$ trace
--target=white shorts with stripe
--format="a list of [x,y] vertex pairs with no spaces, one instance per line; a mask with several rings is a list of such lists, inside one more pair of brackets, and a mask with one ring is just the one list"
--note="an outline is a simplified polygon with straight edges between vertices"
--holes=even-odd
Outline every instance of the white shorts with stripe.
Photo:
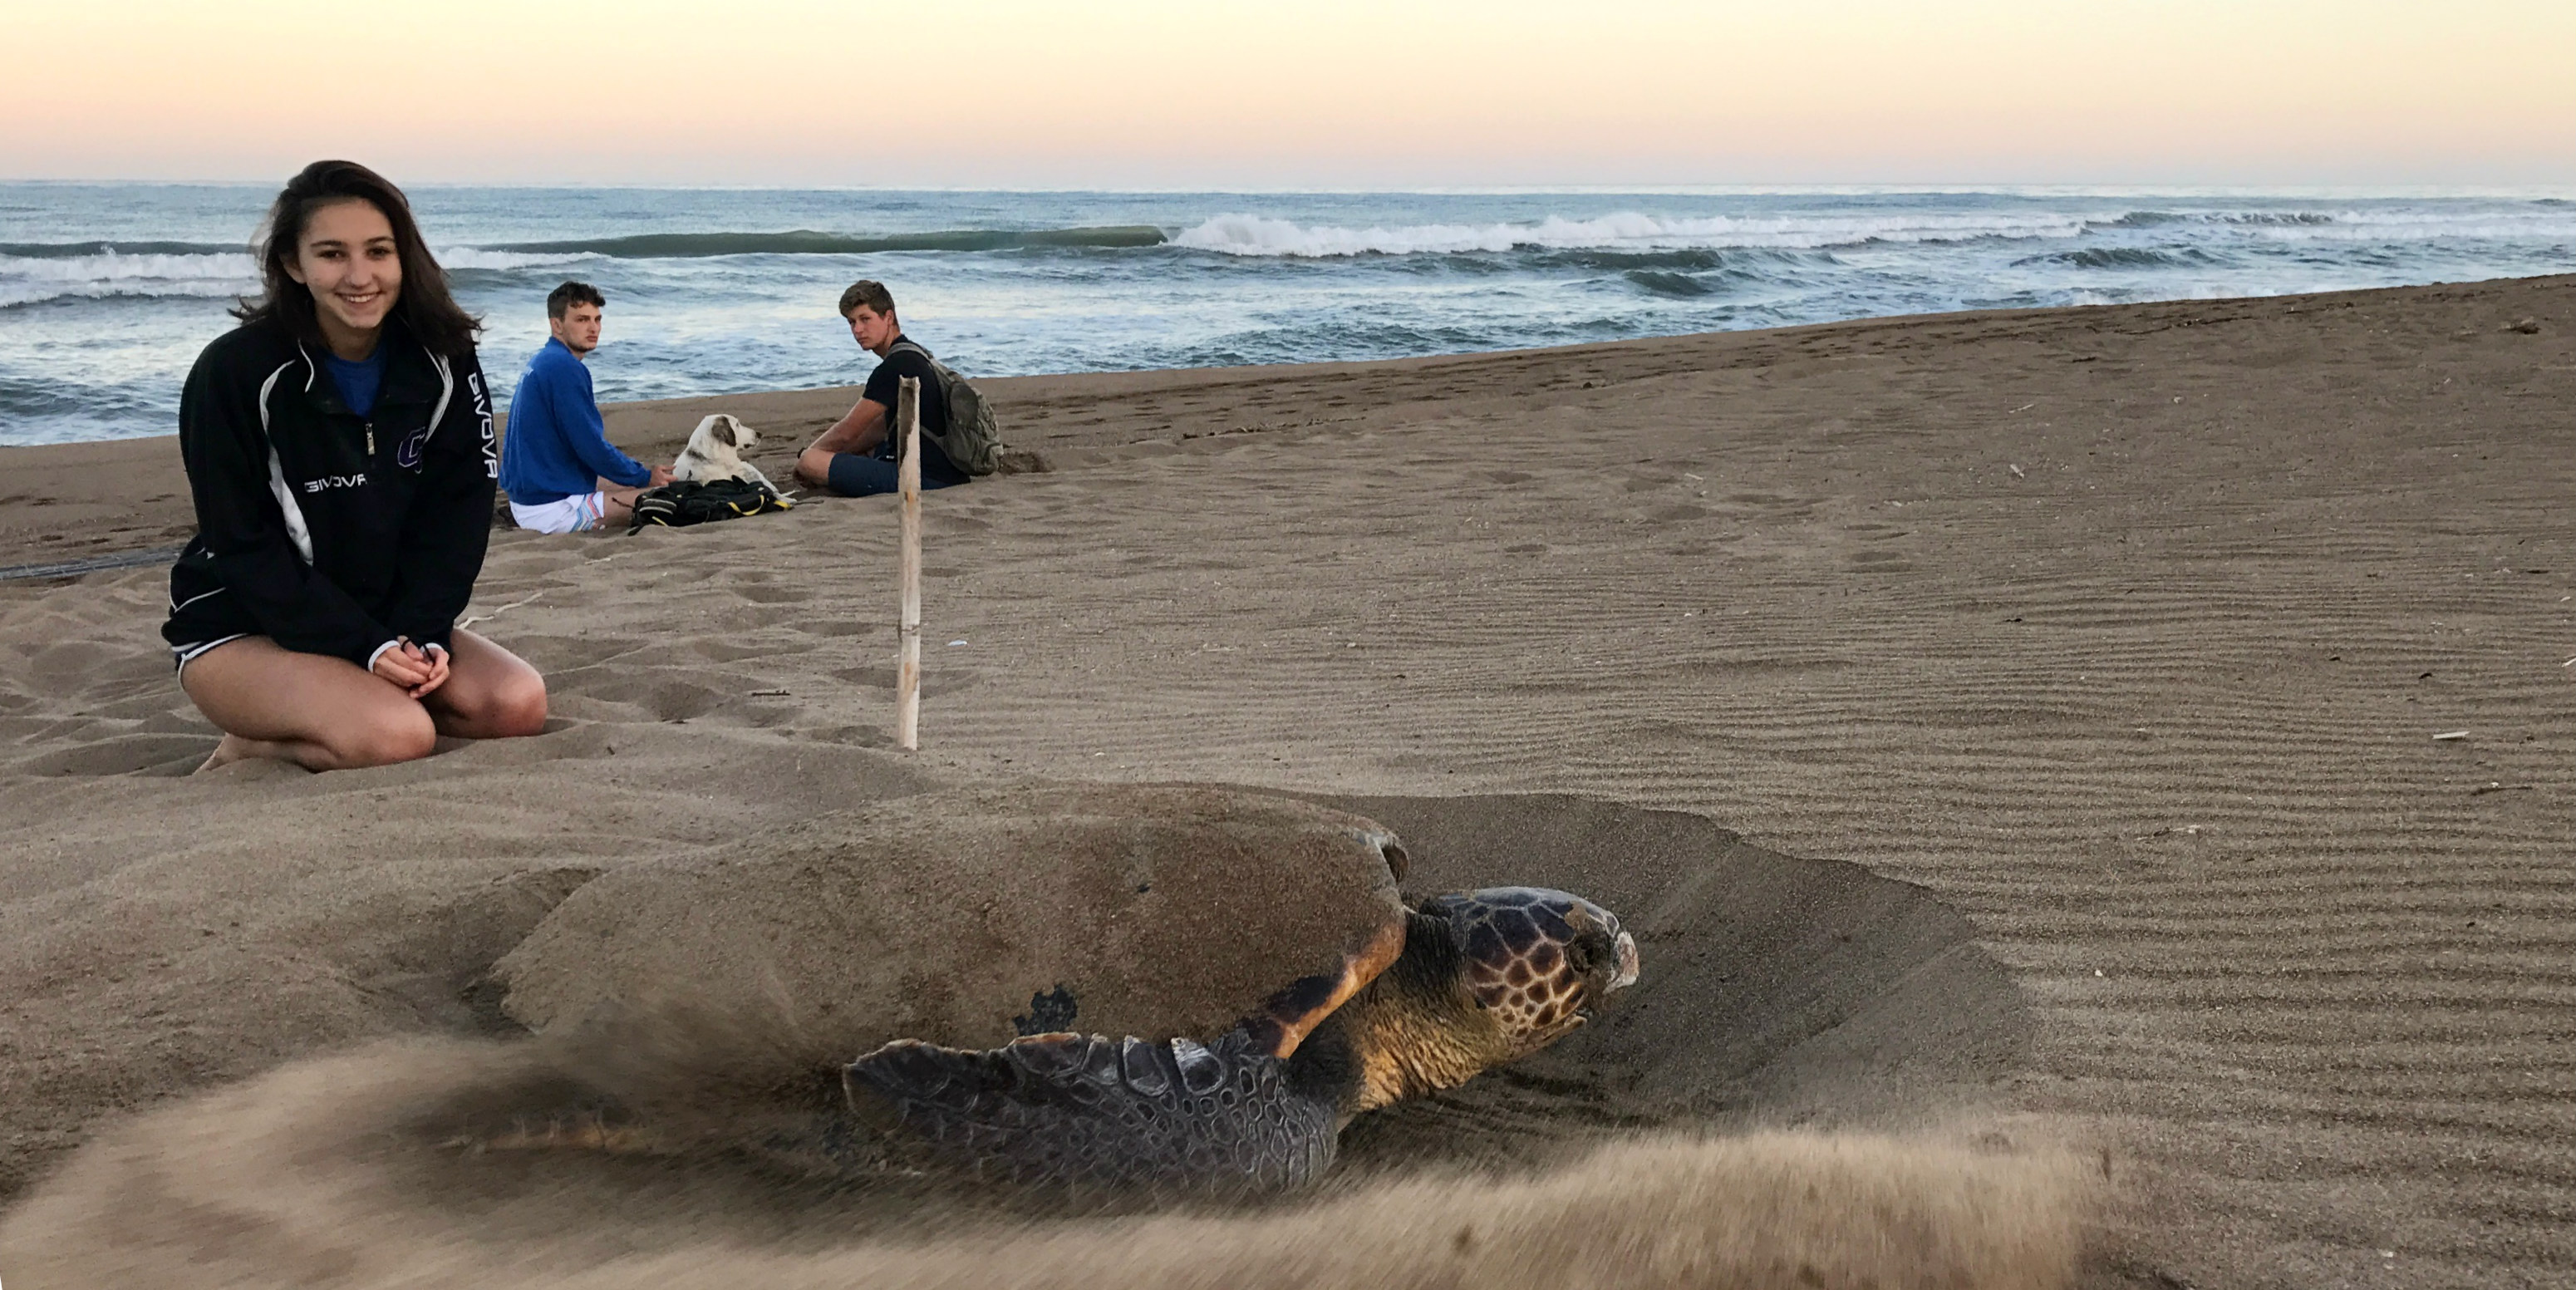
[[544,533],[557,534],[585,531],[598,528],[603,517],[606,500],[602,492],[595,491],[541,504],[524,505],[511,500],[510,509],[514,521],[521,528]]

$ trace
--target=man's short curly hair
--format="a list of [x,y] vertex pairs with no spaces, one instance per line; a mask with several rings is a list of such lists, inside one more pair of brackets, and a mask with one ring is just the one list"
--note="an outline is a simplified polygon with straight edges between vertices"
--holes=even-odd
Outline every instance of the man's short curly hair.
[[601,292],[592,285],[579,281],[566,281],[551,291],[546,299],[549,319],[560,320],[565,318],[573,304],[584,304],[604,309],[605,301]]
[[839,312],[846,320],[858,306],[864,305],[876,313],[883,315],[895,314],[895,303],[888,289],[879,281],[863,279],[855,282],[842,293],[839,300]]

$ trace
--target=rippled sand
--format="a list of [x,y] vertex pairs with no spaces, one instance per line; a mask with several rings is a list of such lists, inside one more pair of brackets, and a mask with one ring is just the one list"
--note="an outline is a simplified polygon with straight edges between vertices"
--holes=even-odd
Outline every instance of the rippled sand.
[[[2335,296],[1932,318],[1406,363],[1000,382],[1009,436],[1057,467],[931,496],[924,753],[890,753],[892,509],[869,501],[628,540],[498,535],[473,614],[550,674],[559,729],[410,766],[317,777],[260,765],[176,778],[210,746],[158,652],[159,569],[0,585],[0,761],[0,1276],[30,1285],[117,1283],[186,1255],[367,1285],[595,1276],[1076,1283],[1092,1279],[1468,1284],[1634,1265],[1643,1284],[1861,1283],[1890,1267],[1995,1284],[2258,1284],[2555,1285],[2576,1265],[2576,1108],[2568,963],[2571,705],[2576,281],[2553,279]],[[738,845],[782,820],[926,787],[1013,776],[1243,783],[1324,794],[1438,842],[1441,882],[1578,851],[1660,935],[1647,948],[1675,986],[1526,1071],[1352,1129],[1350,1169],[1321,1197],[1254,1214],[1046,1219],[936,1199],[781,1192],[723,1162],[536,1164],[500,1179],[385,1130],[530,1054],[504,1041],[480,974],[593,874],[643,858]],[[10,449],[15,477],[118,481],[64,496],[132,546],[172,524],[151,470]],[[790,448],[841,394],[728,401]],[[630,443],[670,443],[705,403],[620,409]],[[1531,798],[1554,792],[1690,817]]]

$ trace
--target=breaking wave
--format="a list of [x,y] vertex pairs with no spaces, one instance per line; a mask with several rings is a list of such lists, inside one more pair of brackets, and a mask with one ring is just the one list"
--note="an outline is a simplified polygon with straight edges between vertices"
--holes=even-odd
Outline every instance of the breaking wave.
[[2165,268],[2210,263],[2210,257],[2196,251],[2172,251],[2154,248],[2105,246],[2084,248],[2015,260],[2016,267],[2051,264],[2093,269]]
[[2328,213],[2309,211],[2239,211],[2229,210],[2190,212],[2155,210],[2130,211],[2115,219],[2091,222],[2087,228],[2110,229],[2146,228],[2191,223],[2208,225],[2271,226],[2317,226],[2337,223],[2337,216]]
[[504,271],[562,264],[596,257],[578,252],[535,252],[502,248],[462,246],[440,249],[435,253],[443,268],[450,270],[493,270]]
[[1135,248],[1161,245],[1166,239],[1161,229],[1148,226],[1103,227],[1029,230],[952,230],[870,236],[812,231],[668,233],[547,242],[510,243],[489,248],[495,252],[592,255],[619,258],[704,258],[744,255],[829,255],[908,251],[984,252],[1028,248]]
[[[256,268],[251,256],[241,249],[209,250],[182,244],[143,244],[131,250],[122,247],[30,256],[0,253],[0,310],[67,298],[172,297],[229,298],[257,288]],[[156,246],[181,249],[147,249]]]
[[247,255],[245,246],[177,241],[153,240],[126,241],[93,240],[67,243],[20,243],[0,242],[0,259],[72,259],[113,255],[142,256]]
[[1703,280],[1685,273],[1644,269],[1628,270],[1624,275],[1631,283],[1653,294],[1674,297],[1695,297],[1713,294],[1718,288]]
[[[61,300],[164,299],[232,299],[259,291],[258,265],[247,249],[178,242],[91,243],[71,244],[0,244],[0,311]],[[581,256],[528,254],[471,247],[453,247],[435,251],[443,267],[453,270],[509,270],[568,262]]]
[[2523,204],[2527,209],[2508,211],[2482,207],[2454,212],[2418,208],[2323,210],[2256,210],[2222,209],[2199,211],[2135,210],[2111,219],[2085,221],[2082,231],[2090,233],[2187,226],[2210,231],[2199,236],[2232,234],[2263,240],[2414,243],[2456,238],[2495,239],[2543,239],[2576,237],[2576,222],[2564,213],[2565,202],[2543,199]]
[[1881,213],[1820,216],[1666,218],[1632,211],[1586,219],[1548,218],[1526,223],[1430,224],[1364,228],[1304,224],[1251,214],[1220,214],[1172,237],[1174,246],[1233,255],[1306,258],[1585,249],[1774,248],[1808,249],[1879,242],[1905,243],[2069,237],[2082,231],[2084,219],[2050,212]]

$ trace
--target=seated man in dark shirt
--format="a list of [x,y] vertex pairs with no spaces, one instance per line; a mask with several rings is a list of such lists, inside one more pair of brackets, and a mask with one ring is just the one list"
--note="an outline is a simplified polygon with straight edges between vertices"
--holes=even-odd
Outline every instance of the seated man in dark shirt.
[[861,279],[842,293],[839,306],[858,345],[880,358],[855,406],[801,454],[793,472],[801,482],[847,496],[896,492],[899,438],[893,419],[902,377],[918,378],[922,457],[921,486],[926,489],[965,483],[969,477],[955,467],[933,439],[947,429],[947,403],[925,348],[903,336],[891,295],[880,282]]

